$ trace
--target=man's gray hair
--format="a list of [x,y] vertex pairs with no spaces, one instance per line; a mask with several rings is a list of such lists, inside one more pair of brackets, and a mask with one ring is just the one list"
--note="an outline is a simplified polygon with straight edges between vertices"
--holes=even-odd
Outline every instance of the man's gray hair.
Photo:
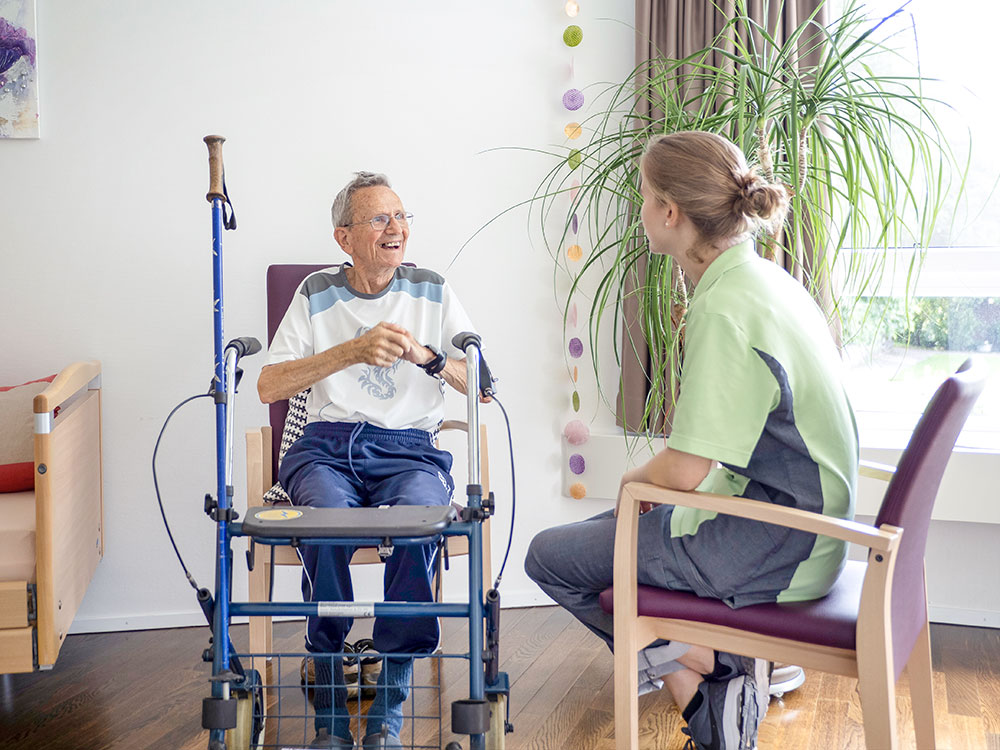
[[359,171],[353,179],[337,194],[332,205],[331,212],[332,222],[335,228],[351,224],[351,202],[353,194],[358,190],[369,187],[380,186],[391,187],[389,180],[384,174],[363,171]]

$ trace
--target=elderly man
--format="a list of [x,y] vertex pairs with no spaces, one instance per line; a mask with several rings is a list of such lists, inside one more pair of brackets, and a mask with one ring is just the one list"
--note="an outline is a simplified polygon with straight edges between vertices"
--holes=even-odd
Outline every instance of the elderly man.
[[[444,279],[433,271],[402,265],[412,219],[384,175],[360,172],[335,198],[332,208],[335,239],[351,261],[311,274],[304,280],[276,332],[258,381],[258,393],[265,404],[285,399],[310,387],[304,435],[285,453],[278,478],[296,505],[343,507],[449,504],[454,486],[449,473],[453,457],[435,447],[433,437],[443,418],[444,383],[465,393],[466,371],[462,353],[450,343],[455,333],[473,329],[467,315]],[[412,659],[386,657],[367,721],[363,747],[399,747],[402,712],[412,674]],[[302,546],[303,596],[308,601],[349,601],[354,598],[348,565],[354,550],[348,546]],[[433,601],[431,578],[433,545],[397,547],[385,565],[385,600]],[[429,653],[436,647],[439,635],[436,617],[377,619],[374,626],[375,648],[382,653]],[[353,748],[344,688],[320,689],[314,695],[317,735],[312,747]],[[313,653],[341,652],[352,619],[309,617],[305,646]],[[316,657],[316,685],[340,684],[344,684],[342,660]],[[389,736],[387,744],[379,744],[383,726]]]

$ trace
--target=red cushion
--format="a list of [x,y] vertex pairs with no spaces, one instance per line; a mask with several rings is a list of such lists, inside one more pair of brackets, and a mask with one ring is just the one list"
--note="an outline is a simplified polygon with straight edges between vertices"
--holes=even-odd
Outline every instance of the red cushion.
[[57,376],[51,376],[14,386],[0,386],[0,471],[0,493],[28,491],[34,489],[33,408],[33,397],[43,391]]
[[[782,604],[761,604],[734,609],[719,600],[702,598],[690,593],[673,591],[647,586],[638,585],[638,613],[644,616],[710,623],[776,637],[851,650],[856,649],[856,625],[862,584],[867,566],[865,562],[849,561],[830,593],[821,599],[812,601]],[[600,596],[601,607],[608,612],[613,612],[613,588],[607,588]]]

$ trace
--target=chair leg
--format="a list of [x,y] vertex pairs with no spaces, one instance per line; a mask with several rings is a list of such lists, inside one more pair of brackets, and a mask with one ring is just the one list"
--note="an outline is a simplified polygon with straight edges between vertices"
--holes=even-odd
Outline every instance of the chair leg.
[[[443,600],[444,589],[443,578],[444,569],[443,554],[443,550],[440,550],[435,562],[432,583],[433,598],[436,603],[441,603]],[[437,647],[433,653],[438,654],[443,653],[443,644],[442,639],[439,635]],[[438,622],[439,634],[443,633],[443,618],[438,618]]]
[[890,657],[885,649],[877,649],[864,653],[859,649],[858,656],[859,690],[864,726],[865,741],[866,747],[881,750],[897,750],[898,745],[895,697],[895,682]]
[[[253,569],[249,574],[249,600],[253,602],[262,602],[267,600],[270,581],[272,573],[269,557],[270,548],[265,545],[255,544]],[[249,628],[250,652],[256,654],[269,654],[273,652],[272,641],[271,617],[249,617]]]
[[615,728],[616,750],[638,750],[638,649],[634,640],[621,636],[616,622],[615,635],[614,672],[615,688],[614,692],[615,710]]
[[929,623],[925,622],[912,651],[907,667],[909,678],[917,750],[933,750],[936,746],[934,715],[933,686],[929,631]]

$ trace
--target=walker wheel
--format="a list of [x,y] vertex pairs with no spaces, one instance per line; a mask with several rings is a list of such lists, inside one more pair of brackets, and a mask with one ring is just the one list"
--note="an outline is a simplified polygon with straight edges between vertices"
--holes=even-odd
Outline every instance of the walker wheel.
[[461,746],[458,742],[450,742],[446,745],[444,750],[462,750]]
[[263,690],[259,673],[255,670],[248,670],[243,686],[232,690],[237,702],[237,724],[235,728],[226,732],[226,750],[256,750],[263,727],[264,714],[263,707]]

